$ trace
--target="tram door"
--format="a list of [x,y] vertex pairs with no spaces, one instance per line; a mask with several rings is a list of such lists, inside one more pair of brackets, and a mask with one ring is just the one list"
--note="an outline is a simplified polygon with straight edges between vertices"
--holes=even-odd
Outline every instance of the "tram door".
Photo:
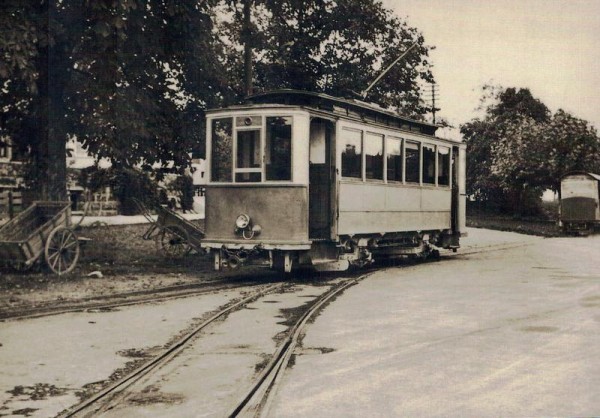
[[452,184],[451,207],[451,228],[454,234],[459,230],[459,160],[459,147],[452,147]]
[[332,141],[334,129],[334,125],[332,121],[316,118],[312,118],[310,126],[310,135],[309,196],[309,239],[330,239],[332,218],[331,213],[331,199],[332,187],[334,179],[332,169]]

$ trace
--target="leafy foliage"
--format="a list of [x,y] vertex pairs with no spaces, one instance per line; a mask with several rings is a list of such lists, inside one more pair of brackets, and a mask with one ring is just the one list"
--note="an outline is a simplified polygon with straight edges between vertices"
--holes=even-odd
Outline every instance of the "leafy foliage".
[[158,168],[158,176],[165,172],[181,172],[188,165],[190,152],[204,152],[196,144],[201,143],[204,109],[221,104],[229,94],[221,61],[222,49],[213,29],[212,2],[179,2],[172,0],[120,0],[81,1],[71,0],[55,1],[7,0],[0,4],[0,56],[0,101],[1,115],[0,134],[10,135],[15,145],[30,156],[30,186],[51,182],[50,190],[40,190],[40,194],[52,199],[65,197],[65,143],[68,137],[75,135],[95,157],[108,159],[116,166],[131,167],[141,163],[146,170]]
[[355,97],[373,81],[379,73],[416,42],[416,47],[377,84],[369,94],[368,99],[385,107],[394,108],[409,116],[421,117],[426,111],[418,89],[417,81],[433,82],[430,63],[426,60],[431,47],[427,46],[421,33],[385,9],[379,1],[365,0],[262,0],[254,6],[253,27],[249,36],[242,31],[242,2],[228,1],[231,19],[221,22],[221,29],[231,41],[227,59],[232,69],[232,83],[241,96],[243,89],[240,83],[243,65],[240,52],[244,40],[248,39],[254,48],[255,70],[255,86],[258,91],[285,88],[316,91],[339,96]]
[[96,159],[106,158],[115,166],[127,170],[137,166],[160,177],[169,172],[182,173],[190,163],[190,153],[204,154],[204,113],[207,108],[233,104],[243,96],[243,61],[240,47],[248,39],[254,49],[255,82],[258,90],[281,88],[306,89],[344,96],[362,90],[384,68],[416,41],[417,47],[370,92],[369,100],[416,117],[426,112],[416,81],[434,81],[427,58],[429,49],[419,31],[394,16],[376,0],[248,0],[253,6],[253,27],[246,31],[242,26],[242,2],[234,0],[199,0],[182,2],[174,0],[3,0],[0,5],[0,136],[10,136],[17,149],[29,157],[29,183],[43,199],[64,199],[66,194],[66,140],[75,136]]
[[559,190],[560,178],[569,171],[578,170],[600,172],[600,141],[594,128],[586,122],[560,110],[553,115],[541,101],[533,97],[528,89],[495,89],[485,86],[483,103],[487,101],[485,118],[475,119],[460,127],[468,147],[467,174],[467,192],[479,200],[508,212],[522,213],[535,211],[543,189]]
[[182,175],[176,177],[169,185],[169,189],[175,193],[179,198],[181,208],[184,212],[186,211],[193,210],[194,196],[194,189],[193,180],[191,176],[187,175]]
[[134,215],[139,213],[139,209],[134,199],[150,204],[158,204],[159,198],[157,183],[148,176],[148,174],[135,169],[119,167],[111,167],[107,169],[92,166],[82,171],[80,180],[85,187],[92,192],[97,192],[106,187],[110,187],[120,206],[120,213],[126,215]]

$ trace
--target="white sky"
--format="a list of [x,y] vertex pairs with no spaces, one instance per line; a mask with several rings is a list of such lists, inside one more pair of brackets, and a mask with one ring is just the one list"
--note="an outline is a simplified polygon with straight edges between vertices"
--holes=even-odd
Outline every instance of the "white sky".
[[440,90],[439,106],[443,110],[437,114],[456,126],[473,118],[481,96],[481,86],[486,83],[499,84],[505,87],[526,87],[555,113],[560,107],[600,129],[600,32],[600,0],[382,0],[384,5],[423,33],[427,44],[436,46],[430,57],[434,65],[433,71]]

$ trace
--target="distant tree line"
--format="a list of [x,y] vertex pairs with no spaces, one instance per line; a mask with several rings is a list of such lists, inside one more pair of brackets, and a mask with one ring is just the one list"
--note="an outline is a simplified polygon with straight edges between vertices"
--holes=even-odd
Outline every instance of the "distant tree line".
[[[122,0],[3,0],[0,4],[0,137],[10,137],[16,150],[29,159],[27,181],[40,198],[58,200],[65,199],[66,140],[75,136],[96,159],[108,159],[116,169],[142,168],[159,178],[168,172],[183,172],[190,163],[190,153],[204,155],[205,109],[237,103],[245,96],[243,44],[252,46],[254,91],[278,88],[291,88],[346,95],[362,91],[375,76],[413,43],[418,44],[400,65],[396,66],[370,93],[369,100],[419,119],[426,111],[417,82],[434,82],[427,54],[430,49],[420,32],[386,10],[378,0]],[[251,14],[249,22],[244,19],[244,5]]]
[[538,210],[542,191],[549,189],[559,193],[561,177],[568,172],[578,170],[600,173],[600,141],[596,129],[587,122],[561,110],[551,115],[550,110],[526,88],[508,88],[484,86],[482,102],[483,117],[474,119],[460,127],[468,148],[467,167],[467,193],[485,207],[506,213],[523,214],[533,214]]

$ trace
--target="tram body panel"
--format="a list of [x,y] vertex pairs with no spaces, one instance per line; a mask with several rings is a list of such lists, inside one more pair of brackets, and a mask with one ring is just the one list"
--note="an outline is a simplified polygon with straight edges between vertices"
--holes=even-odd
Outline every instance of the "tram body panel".
[[365,183],[349,183],[341,182],[340,187],[338,231],[340,235],[436,230],[445,230],[451,228],[451,193],[449,189],[439,190],[408,186]]
[[[280,185],[232,186],[207,186],[206,193],[206,241],[213,242],[229,242],[236,240],[253,247],[259,243],[269,243],[306,244],[308,240],[308,189],[306,185],[291,185],[285,188]],[[241,214],[246,214],[251,218],[253,225],[259,225],[261,229],[260,235],[246,240],[240,233],[235,232],[235,220]],[[250,237],[250,232],[245,235]]]

